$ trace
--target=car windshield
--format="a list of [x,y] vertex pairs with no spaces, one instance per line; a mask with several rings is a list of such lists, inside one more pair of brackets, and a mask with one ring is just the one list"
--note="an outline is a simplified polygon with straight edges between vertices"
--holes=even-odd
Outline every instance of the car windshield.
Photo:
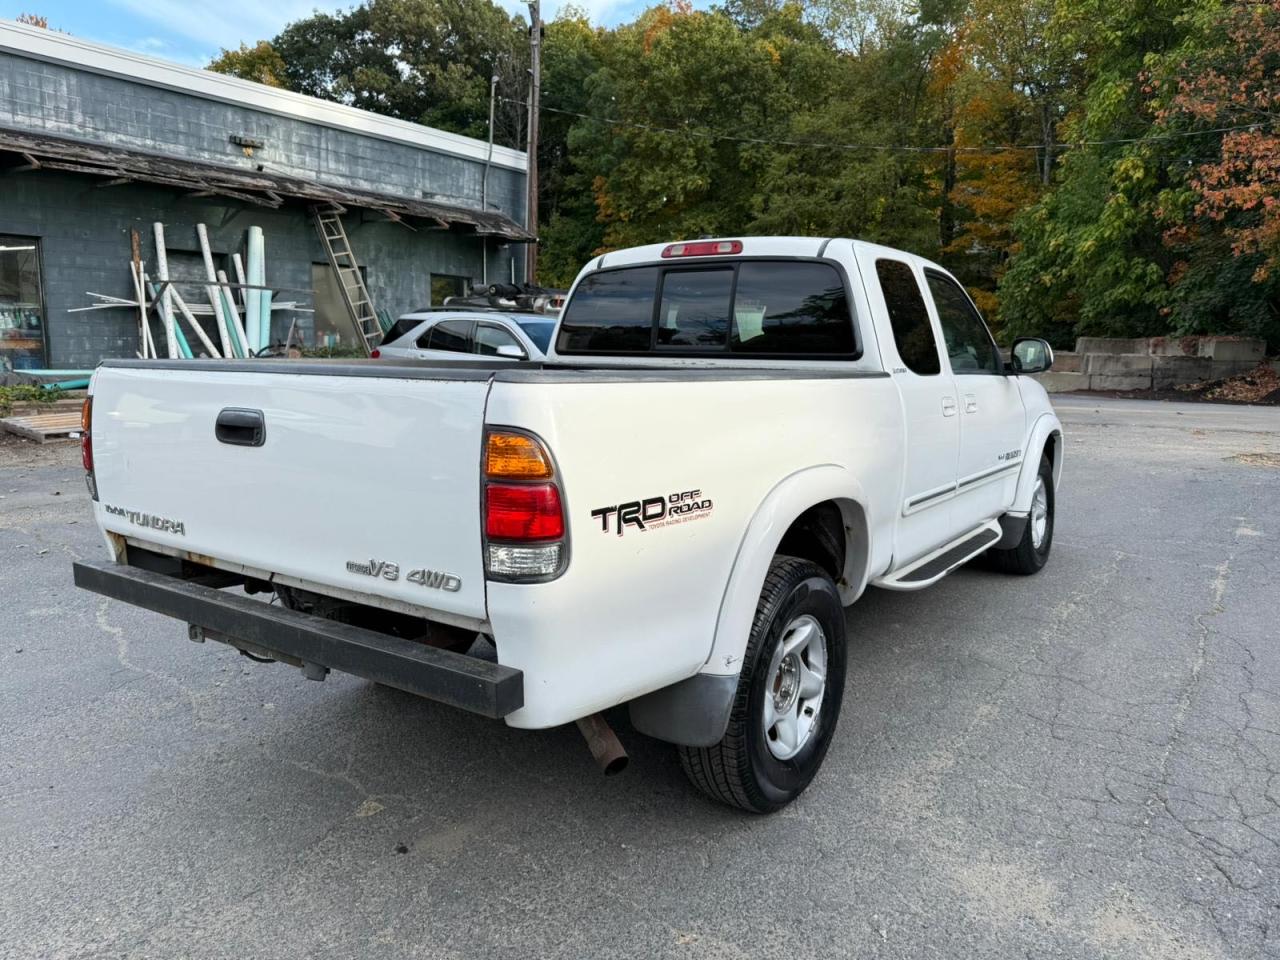
[[550,340],[557,321],[547,319],[519,319],[515,322],[537,348],[545,354],[549,348]]

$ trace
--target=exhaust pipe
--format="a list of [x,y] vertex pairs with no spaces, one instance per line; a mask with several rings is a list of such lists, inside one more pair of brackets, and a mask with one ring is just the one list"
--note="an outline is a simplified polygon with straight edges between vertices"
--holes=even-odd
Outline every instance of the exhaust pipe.
[[625,750],[602,714],[597,713],[577,720],[576,724],[582,734],[593,757],[605,776],[613,776],[623,771],[629,763],[629,758]]

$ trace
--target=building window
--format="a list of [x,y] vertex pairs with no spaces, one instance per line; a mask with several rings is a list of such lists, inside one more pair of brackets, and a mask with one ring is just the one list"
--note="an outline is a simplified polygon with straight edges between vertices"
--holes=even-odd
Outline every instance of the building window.
[[431,294],[430,305],[434,307],[443,306],[447,297],[466,296],[468,292],[469,278],[458,276],[432,273],[430,278],[431,288]]
[[[359,342],[335,272],[329,264],[312,264],[313,326],[311,343],[318,347],[336,348],[345,346],[358,347]],[[361,277],[367,283],[367,269],[361,265]],[[304,325],[300,320],[298,327],[303,331]]]
[[44,335],[45,317],[41,289],[40,254],[38,240],[0,234],[0,371],[36,369],[45,367]]

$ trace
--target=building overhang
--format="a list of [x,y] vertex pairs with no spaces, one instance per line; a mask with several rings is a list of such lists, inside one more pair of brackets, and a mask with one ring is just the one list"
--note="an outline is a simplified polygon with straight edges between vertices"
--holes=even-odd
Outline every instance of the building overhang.
[[274,209],[289,201],[375,211],[390,219],[413,227],[412,220],[425,221],[432,227],[496,237],[513,242],[531,242],[531,233],[500,212],[351,188],[264,171],[250,171],[0,127],[0,151],[15,154],[20,160],[0,170],[3,174],[21,175],[44,169],[101,177],[102,187],[131,183],[147,183],[171,187],[193,196],[216,196]]

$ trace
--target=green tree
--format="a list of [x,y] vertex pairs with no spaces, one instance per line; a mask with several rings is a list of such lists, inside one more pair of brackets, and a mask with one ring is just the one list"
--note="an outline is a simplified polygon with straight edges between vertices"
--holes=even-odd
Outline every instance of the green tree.
[[[1167,191],[1184,175],[1167,143],[1152,136],[1153,115],[1144,88],[1144,70],[1184,43],[1195,27],[1184,0],[1084,0],[1057,9],[1052,27],[1063,47],[1074,49],[1085,68],[1083,96],[1063,124],[1067,147],[1052,188],[1037,204],[1019,216],[1015,226],[1020,247],[1000,283],[1001,321],[1010,334],[1042,333],[1064,346],[1079,334],[1134,336],[1166,332],[1171,299],[1167,277],[1174,258],[1162,240],[1161,205]],[[1193,6],[1216,5],[1219,0],[1193,0]]]
[[287,89],[399,118],[472,136],[487,137],[490,76],[499,75],[501,98],[495,124],[498,142],[523,147],[528,58],[527,29],[522,19],[511,16],[490,0],[370,0],[362,5],[334,14],[318,13],[288,25],[273,41],[238,51],[225,51],[210,67],[252,79],[273,76]]
[[274,87],[283,87],[282,77],[285,72],[285,62],[269,41],[262,40],[251,47],[243,43],[237,50],[223,49],[220,55],[210,63],[208,69]]

